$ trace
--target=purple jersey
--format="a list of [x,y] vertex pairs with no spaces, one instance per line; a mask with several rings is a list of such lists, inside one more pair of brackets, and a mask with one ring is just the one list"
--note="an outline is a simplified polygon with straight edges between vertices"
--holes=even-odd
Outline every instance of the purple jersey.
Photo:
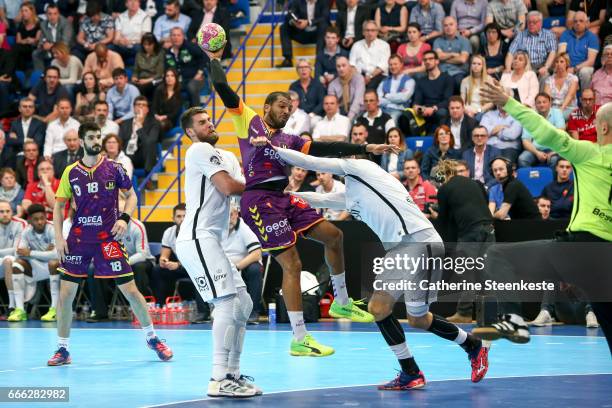
[[268,146],[256,147],[249,143],[249,137],[264,136],[268,137],[272,145],[308,153],[310,143],[298,136],[284,133],[280,130],[273,131],[266,126],[261,116],[245,105],[241,99],[239,108],[233,109],[228,109],[232,115],[238,138],[246,184],[248,188],[265,181],[282,179],[288,177],[288,166],[280,158],[274,149]]
[[79,161],[68,166],[63,173],[59,187],[56,193],[56,198],[68,200],[75,198],[76,210],[69,236],[79,243],[97,243],[112,238],[111,231],[118,218],[118,195],[119,189],[131,189],[131,181],[121,164],[115,162],[102,157],[95,166],[89,168]]

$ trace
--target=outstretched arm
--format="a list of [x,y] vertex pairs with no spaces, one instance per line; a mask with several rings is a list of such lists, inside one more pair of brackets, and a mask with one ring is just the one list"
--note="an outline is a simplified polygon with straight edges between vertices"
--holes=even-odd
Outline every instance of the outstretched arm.
[[333,210],[346,210],[346,199],[345,192],[329,193],[321,194],[323,193],[305,192],[292,192],[291,194],[303,199],[313,208],[325,208]]
[[342,142],[311,142],[307,153],[310,155],[319,157],[324,156],[341,157],[357,155],[364,155],[370,153],[377,155],[380,155],[384,153],[399,153],[399,148],[392,145],[376,144],[360,145]]
[[309,170],[322,172],[326,172],[338,175],[345,175],[344,171],[342,167],[342,161],[345,159],[331,158],[323,158],[311,156],[294,150],[277,147],[274,147],[283,161],[291,165],[297,166]]

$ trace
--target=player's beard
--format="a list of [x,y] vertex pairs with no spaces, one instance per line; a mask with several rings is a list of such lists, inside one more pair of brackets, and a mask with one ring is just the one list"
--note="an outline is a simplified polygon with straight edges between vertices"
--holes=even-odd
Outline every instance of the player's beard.
[[198,140],[201,142],[205,142],[210,144],[214,147],[219,138],[218,133],[217,135],[216,130],[212,129],[208,134],[197,134]]
[[99,154],[102,150],[102,146],[98,144],[94,144],[96,145],[90,146],[85,145],[84,148],[85,153],[90,156],[95,156]]
[[286,119],[282,118],[283,117],[278,116],[271,111],[270,111],[267,116],[266,121],[269,126],[274,129],[283,129],[285,126],[289,118],[289,114]]

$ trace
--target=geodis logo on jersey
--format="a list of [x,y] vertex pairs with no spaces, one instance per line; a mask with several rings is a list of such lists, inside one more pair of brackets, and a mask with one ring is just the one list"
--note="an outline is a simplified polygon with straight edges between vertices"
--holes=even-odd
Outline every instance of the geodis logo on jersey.
[[123,252],[121,247],[119,243],[115,241],[110,242],[105,242],[101,244],[103,255],[106,260],[114,259],[118,259],[123,257]]
[[284,219],[269,225],[264,226],[267,233],[274,233],[275,236],[279,236],[289,231],[290,231],[291,228],[287,219]]

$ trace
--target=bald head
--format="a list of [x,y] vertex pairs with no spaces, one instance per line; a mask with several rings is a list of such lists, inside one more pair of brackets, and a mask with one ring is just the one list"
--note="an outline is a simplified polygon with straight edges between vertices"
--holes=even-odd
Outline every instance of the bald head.
[[573,29],[576,33],[580,33],[581,34],[585,32],[587,28],[588,22],[588,18],[587,14],[583,11],[577,11],[574,16],[573,19]]
[[609,102],[600,107],[596,115],[597,144],[602,145],[612,144],[612,102]]

